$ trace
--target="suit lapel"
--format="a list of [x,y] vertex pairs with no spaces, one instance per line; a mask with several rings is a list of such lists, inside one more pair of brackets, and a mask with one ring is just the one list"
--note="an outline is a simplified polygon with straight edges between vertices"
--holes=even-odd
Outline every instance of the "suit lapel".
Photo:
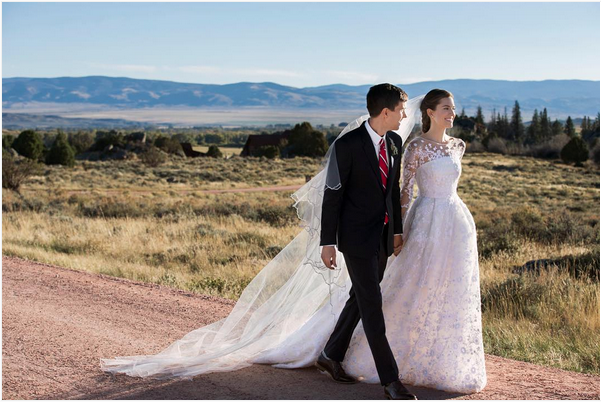
[[380,187],[382,187],[382,182],[377,155],[376,157],[374,146],[370,136],[365,127],[365,122],[362,126],[363,132],[363,149],[367,160],[372,170],[375,175]]
[[389,168],[388,183],[387,182],[386,194],[389,193],[392,186],[392,180],[394,180],[395,175],[396,171],[396,167],[398,166],[396,159],[398,159],[399,155],[394,155],[394,164],[393,159],[392,150],[394,145],[392,139],[386,133],[386,138],[388,150]]

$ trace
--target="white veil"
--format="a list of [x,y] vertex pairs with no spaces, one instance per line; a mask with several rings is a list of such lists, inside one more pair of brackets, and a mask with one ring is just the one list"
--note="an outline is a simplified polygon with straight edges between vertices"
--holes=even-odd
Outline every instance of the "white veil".
[[[332,271],[323,264],[320,251],[321,207],[325,189],[339,190],[340,186],[335,150],[336,140],[327,153],[324,168],[312,179],[292,195],[303,230],[276,256],[257,275],[244,290],[228,317],[212,324],[194,330],[156,355],[127,356],[101,360],[101,370],[114,373],[123,373],[131,376],[160,378],[173,377],[191,378],[199,374],[240,369],[251,365],[253,360],[264,351],[276,346],[301,327],[321,308],[329,301],[334,287],[344,290],[336,293],[340,297],[346,297],[345,285],[349,276],[341,254],[337,254],[338,268]],[[406,104],[407,116],[396,131],[405,142],[419,118],[422,96],[409,100]],[[351,123],[341,133],[337,139],[361,125],[369,117],[365,114]]]

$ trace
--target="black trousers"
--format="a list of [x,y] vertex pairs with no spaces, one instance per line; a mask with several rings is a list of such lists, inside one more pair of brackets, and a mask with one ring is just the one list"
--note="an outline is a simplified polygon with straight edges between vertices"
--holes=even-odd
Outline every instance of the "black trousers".
[[382,310],[382,299],[380,283],[383,277],[388,255],[386,248],[388,225],[384,225],[379,251],[370,258],[361,258],[343,254],[352,284],[348,300],[341,313],[335,328],[324,349],[327,356],[331,359],[339,362],[343,361],[354,331],[360,319],[362,320],[365,333],[382,385],[398,380],[398,368],[387,339],[384,318]]

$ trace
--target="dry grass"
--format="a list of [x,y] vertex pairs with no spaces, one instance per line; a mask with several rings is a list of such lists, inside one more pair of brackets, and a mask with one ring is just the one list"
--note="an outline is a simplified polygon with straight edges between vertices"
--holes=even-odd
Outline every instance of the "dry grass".
[[[72,268],[162,284],[235,299],[254,275],[300,231],[288,192],[271,193],[203,194],[200,189],[299,184],[319,170],[319,162],[308,158],[284,160],[234,158],[226,160],[203,158],[188,161],[175,159],[157,168],[146,168],[138,162],[86,162],[71,170],[52,166],[23,188],[23,198],[3,190],[3,254],[14,255]],[[472,212],[478,228],[485,345],[487,353],[589,373],[599,373],[599,171],[593,167],[577,168],[558,163],[523,157],[510,157],[485,153],[465,155],[459,193]],[[555,259],[557,263],[539,271],[518,272],[528,260]]]

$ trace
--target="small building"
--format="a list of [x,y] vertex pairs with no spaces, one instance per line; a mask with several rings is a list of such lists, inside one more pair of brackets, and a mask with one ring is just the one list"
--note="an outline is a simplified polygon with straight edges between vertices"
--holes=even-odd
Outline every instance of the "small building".
[[252,156],[257,149],[262,147],[269,146],[274,146],[278,147],[285,141],[287,142],[290,133],[286,131],[281,133],[267,134],[249,135],[246,143],[240,155],[243,156]]
[[186,157],[201,157],[208,156],[204,153],[197,151],[193,150],[192,144],[190,143],[180,143],[181,146],[184,153]]

